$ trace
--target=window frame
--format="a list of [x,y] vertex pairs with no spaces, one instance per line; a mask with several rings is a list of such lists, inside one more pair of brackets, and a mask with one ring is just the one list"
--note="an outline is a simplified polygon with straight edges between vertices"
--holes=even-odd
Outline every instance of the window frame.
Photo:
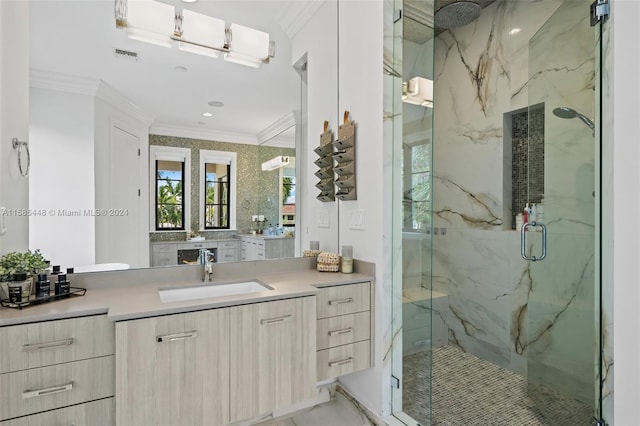
[[[216,176],[216,181],[208,181],[206,177],[206,166],[209,164],[214,164],[218,165],[220,163],[215,163],[203,162],[202,172],[204,177],[204,185],[200,188],[204,195],[202,208],[204,208],[203,215],[203,230],[226,230],[230,229],[230,206],[231,208],[230,199],[230,193],[231,177],[230,179],[231,168],[231,164],[226,164],[226,174],[220,177]],[[206,221],[206,216],[207,207],[212,205],[215,206],[226,206],[227,224],[226,226],[214,226],[208,227]],[[219,191],[223,183],[227,184],[226,198],[225,203],[220,203],[220,202],[212,204],[207,203],[207,183],[213,183],[218,185],[213,186]],[[222,181],[222,177],[226,179],[226,181]],[[220,201],[220,197],[218,195],[218,201]]]
[[[231,231],[236,230],[236,212],[237,200],[236,196],[237,180],[237,153],[230,151],[218,151],[201,149],[199,152],[199,189],[199,230],[212,232],[221,231]],[[205,169],[205,164],[225,164],[229,166],[228,180],[229,182],[228,187],[229,209],[228,207],[229,222],[227,228],[205,228],[205,221],[206,195],[204,190],[206,182]]]
[[[191,228],[191,150],[188,148],[182,148],[151,145],[149,149],[149,160],[150,168],[149,182],[150,194],[154,195],[149,197],[150,207],[150,232],[155,232],[159,233],[168,232],[188,232]],[[183,228],[157,228],[157,161],[174,161],[183,163]]]

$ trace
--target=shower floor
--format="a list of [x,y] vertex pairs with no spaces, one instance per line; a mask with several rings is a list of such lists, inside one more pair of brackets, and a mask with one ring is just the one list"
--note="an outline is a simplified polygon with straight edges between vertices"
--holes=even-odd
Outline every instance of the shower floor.
[[403,411],[424,426],[434,425],[443,426],[574,426],[589,425],[593,412],[592,408],[578,401],[564,398],[558,393],[548,390],[543,393],[549,402],[549,406],[544,410],[552,420],[547,422],[539,409],[527,395],[527,383],[525,378],[465,352],[454,346],[444,346],[433,350],[433,393],[432,397],[433,409],[433,422],[429,422],[429,384],[430,352],[422,352],[404,357]]

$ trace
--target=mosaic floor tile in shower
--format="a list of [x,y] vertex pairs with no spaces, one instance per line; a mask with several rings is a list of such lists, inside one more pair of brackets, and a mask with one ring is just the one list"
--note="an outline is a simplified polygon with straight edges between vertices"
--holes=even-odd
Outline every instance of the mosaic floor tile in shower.
[[[541,411],[527,395],[527,383],[525,378],[467,353],[453,346],[444,346],[433,351],[433,361],[427,351],[404,357],[403,407],[405,412],[425,426],[576,426],[589,425],[593,409],[580,402],[564,398],[559,394],[548,389],[543,393],[550,405],[543,407],[549,421],[544,417]],[[429,382],[431,360],[433,363],[433,382],[432,409],[433,422],[429,421],[429,409],[430,391]]]

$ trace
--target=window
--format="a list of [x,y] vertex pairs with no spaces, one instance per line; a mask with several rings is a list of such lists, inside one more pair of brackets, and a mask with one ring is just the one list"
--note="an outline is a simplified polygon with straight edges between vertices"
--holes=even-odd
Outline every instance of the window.
[[204,215],[205,219],[205,229],[229,229],[229,210],[230,204],[229,177],[231,168],[229,164],[204,163],[205,183],[204,189],[205,193]]
[[404,192],[403,207],[404,231],[420,231],[425,232],[431,224],[431,178],[430,167],[431,159],[430,144],[418,144],[420,145],[404,146]]
[[200,209],[200,230],[220,230],[235,229],[236,223],[235,217],[236,213],[235,205],[236,195],[236,172],[237,156],[236,152],[230,152],[206,150],[200,150]]
[[152,229],[156,231],[182,231],[190,229],[189,211],[190,207],[190,178],[189,174],[190,166],[190,150],[182,148],[151,146],[150,151],[151,174],[150,178],[151,192],[151,215]]
[[156,160],[156,230],[184,230],[184,216],[185,212],[184,205],[183,189],[184,173],[184,162],[172,161]]

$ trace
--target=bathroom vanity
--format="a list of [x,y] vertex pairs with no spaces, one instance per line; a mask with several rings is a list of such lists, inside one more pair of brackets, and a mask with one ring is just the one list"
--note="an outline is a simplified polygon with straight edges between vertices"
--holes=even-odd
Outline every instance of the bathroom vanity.
[[194,266],[77,275],[77,285],[88,287],[86,296],[32,307],[22,310],[0,309],[0,426],[48,424],[137,425],[143,424],[220,425],[256,418],[314,402],[317,396],[316,383],[371,366],[373,267],[362,261],[354,274],[320,273],[314,269],[313,258],[265,262],[248,262],[218,266],[218,280],[206,285],[231,284],[248,279],[257,280],[264,286],[262,291],[190,299],[163,303],[159,295],[161,290],[169,288],[193,294],[192,287],[205,285],[197,280],[200,267]]

